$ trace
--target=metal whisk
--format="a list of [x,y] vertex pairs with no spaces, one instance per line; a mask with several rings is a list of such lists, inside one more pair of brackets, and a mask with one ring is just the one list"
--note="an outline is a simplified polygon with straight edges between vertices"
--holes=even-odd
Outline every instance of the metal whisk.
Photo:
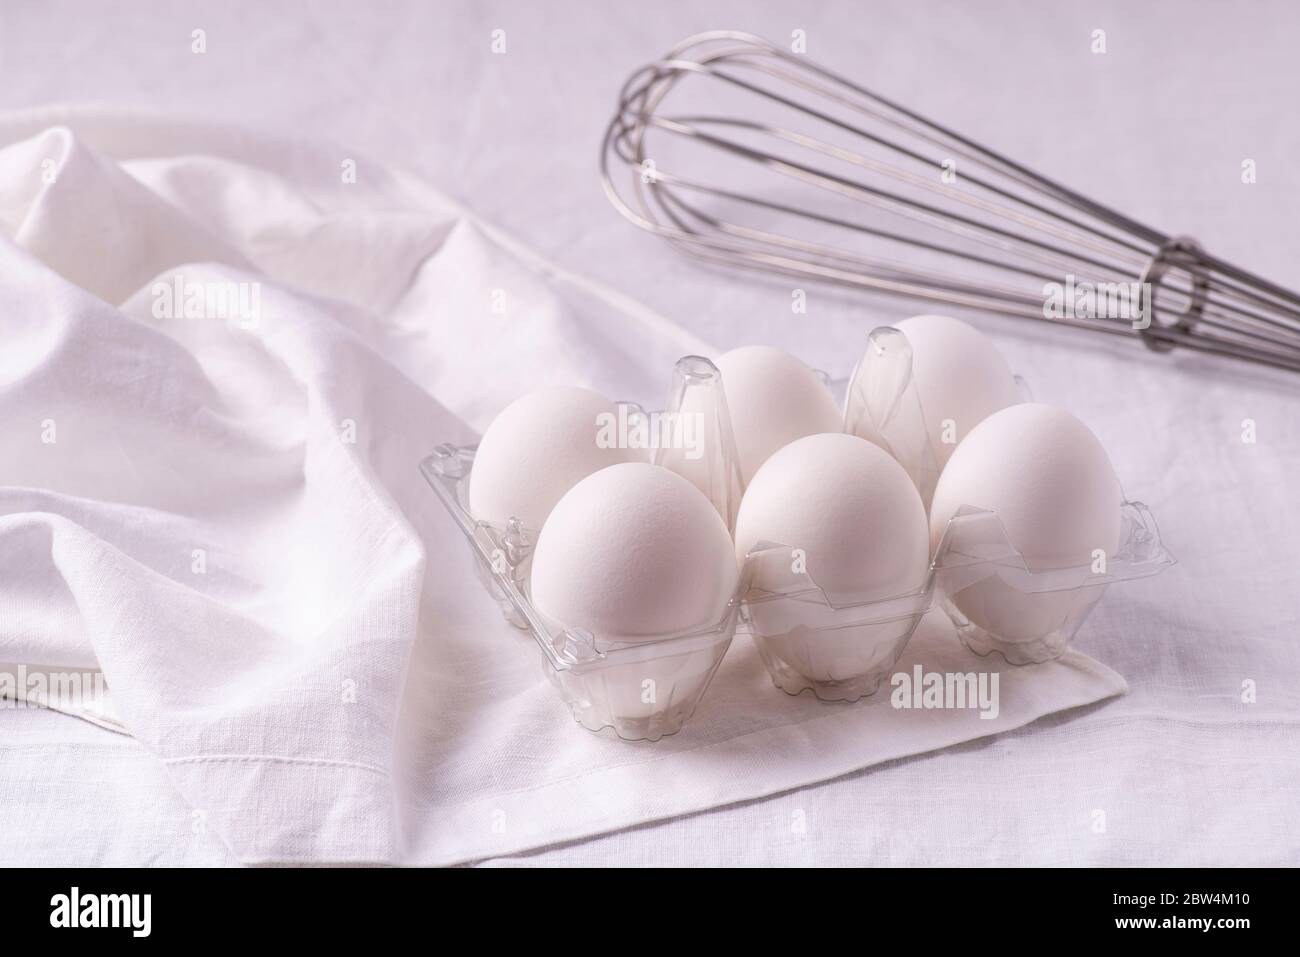
[[[1300,372],[1300,295],[1205,253],[1195,241],[1160,232],[1079,194],[796,54],[747,33],[717,31],[696,35],[628,78],[601,148],[602,183],[612,203],[627,219],[704,261],[1141,338],[1149,348],[1165,352],[1176,346],[1229,355]],[[628,198],[615,186],[610,159],[626,164]],[[667,113],[664,105],[678,85],[684,87],[673,99],[692,106],[687,113]]]

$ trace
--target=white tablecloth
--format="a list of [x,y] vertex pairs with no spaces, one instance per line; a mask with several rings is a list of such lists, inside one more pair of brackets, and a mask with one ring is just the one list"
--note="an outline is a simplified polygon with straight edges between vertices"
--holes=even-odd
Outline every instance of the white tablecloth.
[[[1300,128],[1282,121],[1300,75],[1288,43],[1299,22],[1281,6],[1243,20],[1227,10],[1185,19],[1177,8],[1044,11],[883,6],[866,16],[853,5],[700,11],[671,3],[649,23],[637,5],[600,14],[394,5],[386,20],[347,5],[308,4],[278,14],[226,4],[156,13],[67,11],[0,11],[0,109],[92,100],[342,141],[385,163],[410,169],[569,270],[599,279],[717,345],[772,341],[839,375],[868,327],[908,313],[907,306],[814,291],[808,315],[791,320],[786,286],[706,275],[624,224],[607,206],[595,181],[595,151],[617,87],[628,71],[697,29],[727,24],[779,38],[804,28],[812,55],[1156,225],[1197,236],[1217,252],[1295,286],[1292,236],[1300,200],[1285,171],[1300,144]],[[935,754],[894,761],[816,786],[532,853],[523,860],[544,863],[1297,863],[1300,553],[1293,477],[1300,466],[1300,402],[1295,381],[1256,370],[993,320],[983,323],[1041,399],[1074,408],[1103,438],[1130,494],[1151,506],[1181,564],[1163,577],[1111,592],[1080,635],[1080,648],[1128,678],[1128,696]],[[0,794],[7,862],[218,863],[257,859],[256,848],[232,849],[175,772],[140,742],[45,710],[1,713]],[[610,379],[646,398],[665,359],[629,343],[621,326],[601,354]],[[415,827],[405,836],[427,861],[485,856],[484,845]],[[477,426],[491,410],[473,407],[475,378],[521,374],[482,364],[465,368],[460,416]],[[565,315],[558,311],[537,349],[564,343]],[[1093,28],[1107,29],[1108,52],[1099,58],[1087,48]],[[1256,159],[1260,181],[1241,184],[1240,161]],[[647,317],[640,336],[663,343],[665,331]],[[491,54],[491,30],[506,30],[507,53]],[[1258,442],[1241,443],[1242,419],[1257,421]],[[193,29],[205,30],[207,53],[191,52]],[[385,289],[350,289],[348,295],[383,300]]]

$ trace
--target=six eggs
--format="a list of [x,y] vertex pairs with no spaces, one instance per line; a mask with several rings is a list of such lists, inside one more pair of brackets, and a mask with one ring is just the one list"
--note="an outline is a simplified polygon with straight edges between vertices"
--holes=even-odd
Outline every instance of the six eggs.
[[[845,432],[839,406],[818,374],[790,355],[766,346],[744,346],[717,358],[744,489],[733,533],[700,489],[676,473],[648,462],[645,450],[601,447],[594,439],[598,417],[616,411],[615,403],[589,390],[567,387],[540,390],[515,401],[491,424],[479,446],[469,484],[469,510],[478,519],[500,526],[513,517],[538,536],[531,567],[531,598],[541,615],[610,643],[630,644],[716,626],[736,596],[741,571],[751,569],[746,588],[762,592],[790,586],[774,579],[802,576],[833,605],[878,601],[921,591],[948,523],[964,508],[992,512],[1031,571],[1077,566],[1118,547],[1122,495],[1104,448],[1082,422],[1060,409],[1022,401],[1016,380],[990,340],[962,321],[939,316],[917,316],[896,324],[911,349],[911,376],[940,478],[928,511],[906,470],[878,445]],[[1059,627],[1080,595],[1022,593],[992,577],[949,596],[960,612],[977,625],[1014,641],[1029,641]],[[849,678],[864,656],[845,635],[796,629],[783,637],[779,653],[786,663],[814,682]],[[796,566],[748,561],[754,552],[775,547],[797,556]]]

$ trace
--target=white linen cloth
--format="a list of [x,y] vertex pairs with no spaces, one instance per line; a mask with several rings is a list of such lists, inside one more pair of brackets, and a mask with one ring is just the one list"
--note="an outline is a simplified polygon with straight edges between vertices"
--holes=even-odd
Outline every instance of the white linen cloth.
[[[1124,690],[1118,674],[1077,652],[1036,668],[1001,668],[1000,713],[896,711],[883,694],[849,707],[786,696],[772,688],[747,642],[738,642],[688,729],[657,744],[629,744],[576,727],[539,671],[535,649],[520,644],[473,579],[464,542],[417,473],[417,461],[440,441],[466,441],[509,399],[541,381],[573,381],[654,403],[677,355],[709,348],[682,329],[615,295],[556,271],[430,189],[346,152],[226,129],[112,113],[54,111],[0,117],[0,313],[5,319],[0,374],[0,660],[67,669],[103,669],[112,702],[94,701],[86,716],[126,731],[157,756],[190,813],[241,862],[447,863],[509,853],[766,794],[1021,725],[1053,711],[1096,702]],[[994,671],[962,649],[937,613],[922,626],[899,670]],[[215,289],[231,292],[227,304],[190,301]]]

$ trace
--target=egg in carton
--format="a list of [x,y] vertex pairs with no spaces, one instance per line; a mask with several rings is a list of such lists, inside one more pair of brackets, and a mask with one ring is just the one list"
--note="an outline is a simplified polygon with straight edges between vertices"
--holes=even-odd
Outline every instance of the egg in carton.
[[[739,571],[730,534],[742,486],[718,370],[708,359],[686,356],[675,365],[668,413],[647,413],[635,403],[614,403],[607,409],[583,400],[570,425],[608,429],[603,445],[633,449],[627,460],[588,469],[546,509],[538,528],[509,513],[504,522],[477,517],[472,507],[476,457],[494,436],[495,423],[478,447],[443,446],[421,464],[421,470],[472,546],[482,579],[508,619],[541,648],[543,669],[582,726],[595,731],[611,728],[625,740],[654,740],[677,731],[693,712],[733,639],[739,614]],[[569,412],[549,406],[546,441],[562,445],[570,439],[557,424]],[[513,443],[527,447],[538,432],[521,415],[510,427]],[[525,449],[524,459],[543,462],[546,450]],[[597,422],[589,413],[610,414]],[[539,499],[527,493],[525,505]]]
[[[1034,403],[1024,380],[1014,376],[988,340],[967,324],[946,317],[921,316],[874,330],[845,390],[844,429],[886,449],[910,476],[929,514],[931,558],[929,579],[915,595],[931,595],[946,611],[964,645],[980,656],[997,652],[1013,665],[1042,662],[1061,655],[1109,584],[1153,575],[1176,562],[1162,544],[1153,517],[1143,504],[1126,500],[1102,447],[1086,427],[1066,411]],[[809,687],[821,697],[850,697],[858,688],[876,688],[883,674],[866,674],[858,681],[826,683],[809,674],[776,676],[777,684],[787,689]],[[910,600],[902,593],[882,604],[827,601],[829,621],[889,621],[893,603]],[[900,655],[907,638],[896,637],[893,659]],[[914,628],[924,611],[919,609],[907,622]]]

